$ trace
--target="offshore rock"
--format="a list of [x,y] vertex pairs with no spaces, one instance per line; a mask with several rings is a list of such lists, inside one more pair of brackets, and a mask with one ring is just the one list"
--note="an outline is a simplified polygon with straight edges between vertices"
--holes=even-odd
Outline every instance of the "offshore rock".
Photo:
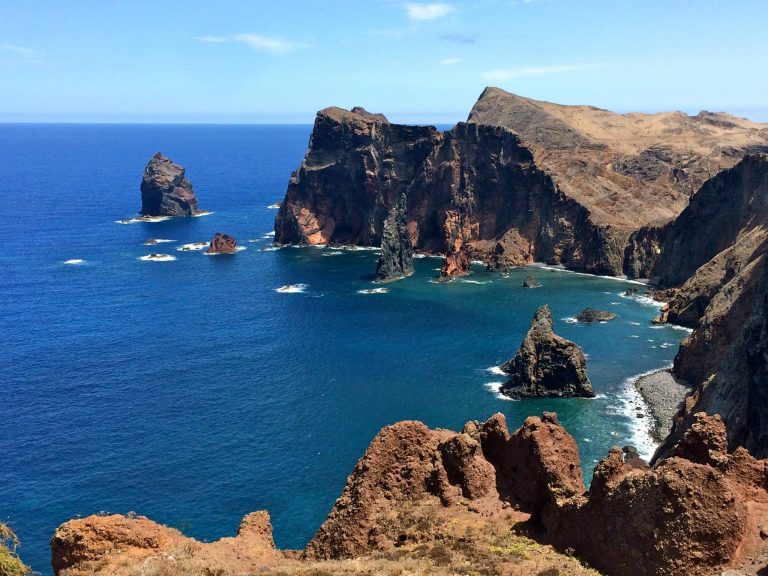
[[515,357],[501,366],[502,371],[510,375],[510,379],[500,388],[502,393],[513,398],[536,397],[595,397],[591,384],[587,376],[585,355],[575,343],[554,334],[552,316],[548,306],[544,305],[536,311],[529,329]]
[[201,212],[198,207],[198,202],[191,183],[185,176],[185,169],[164,156],[159,151],[149,161],[145,168],[141,187],[142,203],[141,214],[145,216],[193,216]]
[[587,307],[575,317],[577,321],[583,323],[606,322],[614,319],[618,316],[616,314],[608,311],[603,311]]
[[541,285],[533,275],[530,275],[526,277],[527,278],[523,281],[522,286],[524,288],[536,288],[541,287]]
[[216,232],[207,250],[207,254],[234,254],[237,250],[237,244],[236,239],[228,235],[218,232]]
[[413,274],[414,270],[413,263],[413,248],[407,228],[406,219],[407,200],[404,193],[398,203],[391,210],[384,223],[382,232],[381,251],[377,262],[376,281],[385,282],[401,279]]

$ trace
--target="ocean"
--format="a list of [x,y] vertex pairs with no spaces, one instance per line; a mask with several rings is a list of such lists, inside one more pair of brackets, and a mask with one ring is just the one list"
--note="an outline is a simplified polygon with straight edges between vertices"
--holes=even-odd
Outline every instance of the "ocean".
[[[19,553],[36,571],[50,575],[48,543],[57,525],[71,518],[98,513],[138,513],[207,541],[234,534],[243,515],[262,508],[271,512],[277,546],[296,549],[306,544],[329,511],[358,458],[381,427],[403,419],[420,419],[430,426],[458,429],[467,421],[503,412],[513,430],[528,416],[552,410],[578,442],[586,475],[613,445],[635,444],[645,456],[653,450],[641,400],[632,392],[631,377],[670,364],[685,330],[650,324],[658,304],[622,295],[631,283],[543,268],[519,269],[502,276],[477,266],[471,276],[446,284],[435,283],[440,259],[417,258],[415,275],[371,294],[376,251],[271,247],[275,207],[306,150],[310,126],[0,125],[0,221],[5,247],[0,253],[0,520],[8,522],[23,541]],[[493,368],[514,355],[537,307],[545,302],[553,311],[556,332],[579,343],[588,355],[588,371],[598,398],[508,401],[494,391],[502,379]],[[140,208],[139,186],[146,161],[158,150],[186,167],[202,208],[213,213],[205,217],[125,224]],[[227,257],[178,250],[184,244],[209,241],[217,230],[234,236],[245,250]],[[619,318],[605,324],[579,325],[572,318],[586,306],[615,311]],[[533,270],[543,287],[523,290],[521,282]],[[165,261],[141,260],[151,253],[167,253]],[[150,246],[143,243],[151,238],[170,241]]]

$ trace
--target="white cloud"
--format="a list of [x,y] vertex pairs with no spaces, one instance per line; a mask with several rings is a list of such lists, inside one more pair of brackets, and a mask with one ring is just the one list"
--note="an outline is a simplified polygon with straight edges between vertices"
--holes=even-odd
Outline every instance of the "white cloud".
[[590,63],[592,64],[572,65],[546,66],[540,67],[520,67],[508,69],[503,69],[487,71],[482,73],[483,79],[494,81],[505,81],[525,77],[536,76],[568,72],[574,72],[593,69],[605,68],[609,66],[607,63]]
[[38,51],[13,44],[7,43],[3,44],[0,44],[0,53],[2,53],[24,59],[36,59],[42,57],[43,53]]
[[408,18],[415,20],[431,20],[441,18],[454,11],[454,7],[450,4],[439,2],[434,3],[408,3],[404,4]]
[[441,66],[442,65],[446,65],[446,66],[459,64],[462,60],[459,58],[445,58],[440,61]]
[[222,36],[206,36],[198,37],[197,40],[206,43],[215,43],[217,44],[235,42],[245,44],[257,50],[269,52],[275,54],[283,54],[303,46],[303,45],[284,39],[253,34],[245,33]]

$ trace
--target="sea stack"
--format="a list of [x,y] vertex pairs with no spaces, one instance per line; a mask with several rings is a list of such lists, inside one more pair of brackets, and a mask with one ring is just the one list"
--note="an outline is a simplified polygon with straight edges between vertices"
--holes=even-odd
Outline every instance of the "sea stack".
[[552,316],[548,306],[544,305],[537,309],[528,332],[514,358],[500,367],[510,378],[501,388],[501,393],[513,398],[540,397],[594,397],[594,393],[586,372],[585,356],[577,344],[554,334]]
[[146,216],[193,216],[201,212],[198,207],[198,202],[191,183],[185,176],[185,169],[158,152],[150,159],[145,168],[141,188],[142,202],[141,215]]
[[382,231],[381,252],[377,263],[376,280],[380,282],[387,282],[401,279],[413,274],[414,270],[413,263],[413,246],[407,229],[406,218],[407,203],[405,194],[402,194],[399,201],[390,211],[384,222]]
[[233,254],[238,250],[236,249],[237,243],[234,237],[218,232],[217,232],[212,239],[206,252],[209,254]]
[[530,275],[526,277],[527,278],[523,281],[522,286],[524,288],[536,288],[541,287],[541,285],[533,275]]

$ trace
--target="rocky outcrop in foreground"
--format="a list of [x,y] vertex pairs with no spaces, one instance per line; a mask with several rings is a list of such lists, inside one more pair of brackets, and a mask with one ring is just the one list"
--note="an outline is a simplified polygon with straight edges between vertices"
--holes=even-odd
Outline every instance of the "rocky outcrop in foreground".
[[415,250],[446,254],[442,278],[468,273],[470,260],[481,260],[494,271],[539,260],[597,274],[649,276],[665,238],[665,225],[684,209],[690,197],[708,177],[738,162],[746,153],[768,147],[767,126],[724,114],[703,113],[692,117],[681,113],[621,115],[587,106],[562,106],[529,99],[488,87],[470,112],[468,122],[442,133],[433,128],[391,124],[385,117],[358,109],[327,108],[318,113],[307,154],[292,178],[274,225],[277,243],[381,245],[384,221],[405,192],[407,199],[407,228]]
[[141,214],[145,216],[193,216],[201,212],[198,207],[198,202],[191,183],[185,176],[185,169],[158,152],[149,161],[145,168],[141,188],[142,203]]
[[552,316],[548,306],[544,305],[535,312],[531,325],[515,357],[501,366],[501,370],[511,377],[500,389],[501,393],[513,398],[538,397],[594,397],[594,393],[586,372],[586,359],[580,348],[574,343],[554,334]]
[[218,232],[216,232],[206,252],[209,254],[234,254],[237,250],[237,243],[234,237]]
[[413,248],[406,224],[406,198],[404,193],[398,202],[392,209],[384,222],[382,234],[381,251],[377,263],[376,280],[380,282],[387,282],[404,278],[413,274],[414,270],[413,263]]
[[381,430],[357,464],[329,515],[301,556],[275,551],[266,513],[247,515],[237,537],[202,544],[141,517],[97,516],[67,522],[58,529],[52,541],[53,566],[58,576],[135,574],[139,566],[169,575],[200,573],[228,574],[266,572],[285,574],[409,571],[448,574],[473,572],[495,574],[596,574],[573,559],[557,554],[549,545],[573,554],[609,576],[710,575],[731,568],[737,574],[752,574],[768,562],[768,543],[764,538],[768,521],[768,480],[766,462],[754,459],[743,449],[728,453],[725,428],[721,419],[700,414],[668,458],[651,468],[631,450],[614,449],[596,467],[589,492],[584,489],[577,443],[560,425],[555,414],[546,413],[541,417],[529,417],[518,430],[510,433],[503,415],[497,414],[484,423],[468,422],[461,433],[430,429],[418,422],[401,422]]

